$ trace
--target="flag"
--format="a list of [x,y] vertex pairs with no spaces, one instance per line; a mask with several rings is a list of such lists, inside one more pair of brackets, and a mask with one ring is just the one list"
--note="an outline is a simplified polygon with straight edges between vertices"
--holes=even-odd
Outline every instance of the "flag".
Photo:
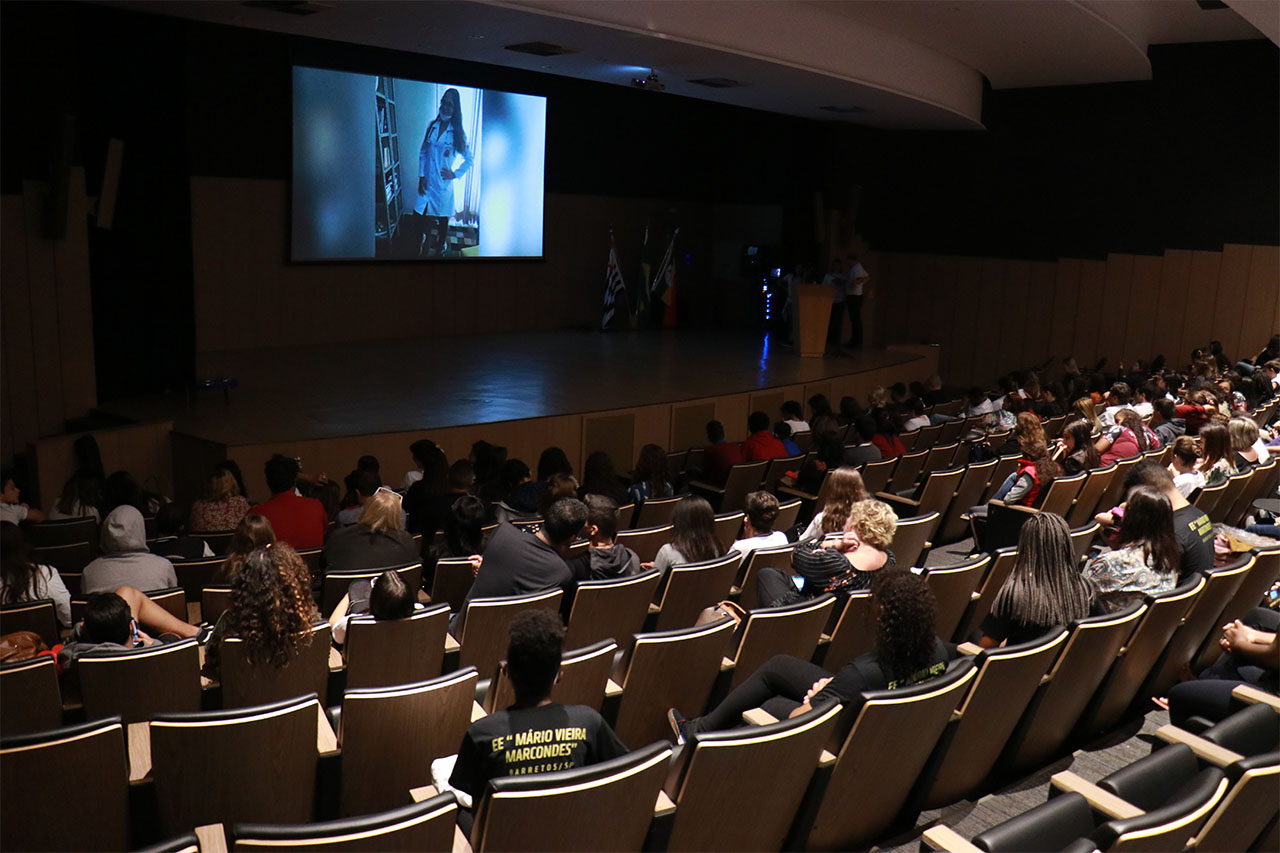
[[610,247],[607,270],[602,321],[601,329],[607,329],[614,318],[615,310],[615,305],[619,299],[626,299],[626,288],[616,256],[616,248],[612,231],[610,237]]
[[649,306],[648,290],[647,286],[649,279],[651,266],[649,258],[649,248],[648,244],[649,230],[646,225],[642,249],[640,267],[640,284],[634,304],[632,305],[631,322],[633,328],[647,317]]
[[665,254],[657,272],[649,288],[651,295],[665,304],[662,322],[665,327],[673,327],[676,322],[676,298],[674,264],[674,245],[679,229],[675,228]]

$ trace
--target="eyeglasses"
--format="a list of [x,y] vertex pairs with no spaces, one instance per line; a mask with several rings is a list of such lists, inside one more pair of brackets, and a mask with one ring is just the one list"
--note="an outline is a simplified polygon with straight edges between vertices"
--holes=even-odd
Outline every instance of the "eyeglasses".
[[402,495],[394,490],[386,486],[380,486],[375,490],[375,494],[382,493],[386,493],[393,496],[398,501],[402,501]]

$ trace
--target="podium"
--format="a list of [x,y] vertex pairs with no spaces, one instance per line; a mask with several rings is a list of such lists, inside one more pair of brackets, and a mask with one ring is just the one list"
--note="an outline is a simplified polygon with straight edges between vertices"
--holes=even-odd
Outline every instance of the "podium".
[[830,314],[833,301],[833,290],[829,285],[812,283],[794,285],[793,338],[796,352],[803,357],[824,357],[827,335],[830,322]]

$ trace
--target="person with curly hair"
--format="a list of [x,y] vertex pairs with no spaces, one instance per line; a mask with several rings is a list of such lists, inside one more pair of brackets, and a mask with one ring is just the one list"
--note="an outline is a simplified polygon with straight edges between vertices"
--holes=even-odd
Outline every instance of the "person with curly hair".
[[844,593],[869,588],[878,572],[896,566],[896,557],[890,549],[897,526],[897,516],[886,503],[870,499],[854,502],[842,529],[798,546],[793,553],[792,566],[795,575],[803,579],[803,584],[798,591],[788,574],[775,568],[765,567],[760,572],[756,583],[761,605],[775,607],[817,597],[825,592]]
[[853,504],[869,497],[860,473],[855,467],[843,466],[835,469],[828,476],[830,481],[828,489],[827,499],[822,509],[816,513],[800,537],[801,541],[811,540],[827,534],[838,533],[843,531]]
[[687,718],[676,708],[669,709],[668,719],[681,744],[689,734],[728,729],[740,725],[743,712],[759,706],[780,719],[799,716],[812,708],[832,702],[846,702],[858,694],[872,690],[894,689],[923,682],[944,673],[952,653],[935,632],[936,601],[926,582],[909,571],[895,570],[879,573],[871,589],[878,613],[875,649],[845,663],[835,674],[804,660],[787,655],[775,655],[733,691],[717,707],[702,717]]
[[277,539],[270,521],[264,516],[251,512],[243,518],[235,529],[228,546],[227,556],[221,567],[215,572],[214,579],[216,583],[231,583],[235,578],[249,553],[257,549],[270,547],[276,543]]
[[220,617],[206,648],[206,660],[201,674],[217,679],[220,671],[220,643],[224,637],[243,639],[250,661],[257,666],[285,667],[311,640],[311,626],[321,619],[310,592],[309,573],[303,560],[291,546],[283,541],[271,546],[250,551],[232,582],[229,606]]

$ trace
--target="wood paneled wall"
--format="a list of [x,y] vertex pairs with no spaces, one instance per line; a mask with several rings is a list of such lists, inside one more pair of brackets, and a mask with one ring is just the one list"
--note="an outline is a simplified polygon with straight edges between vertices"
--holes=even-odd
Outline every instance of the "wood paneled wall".
[[83,417],[97,404],[87,225],[90,205],[85,197],[83,168],[71,169],[66,235],[56,240],[46,237],[45,219],[50,201],[48,185],[25,181],[22,195],[0,196],[0,332],[3,350],[0,356],[0,457],[7,463],[13,453],[24,451],[40,437],[63,431],[66,419]]
[[873,276],[874,294],[866,310],[873,314],[881,343],[940,343],[940,370],[947,384],[989,383],[1006,371],[1072,355],[1085,367],[1106,356],[1112,366],[1164,354],[1172,364],[1185,365],[1193,348],[1220,339],[1228,356],[1239,358],[1255,354],[1280,327],[1280,247],[1227,244],[1221,252],[1168,249],[1162,256],[1113,254],[1102,260],[1063,259],[1053,262],[890,253],[870,253],[865,264]]

